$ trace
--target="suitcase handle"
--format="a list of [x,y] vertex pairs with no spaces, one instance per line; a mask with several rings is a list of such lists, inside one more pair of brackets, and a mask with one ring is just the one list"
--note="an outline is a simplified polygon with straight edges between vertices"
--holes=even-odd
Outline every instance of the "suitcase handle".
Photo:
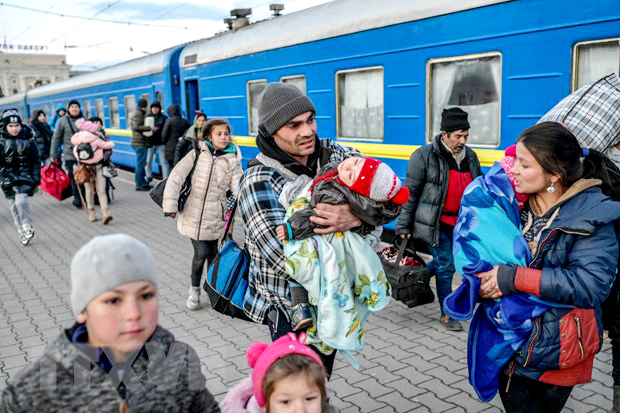
[[[399,267],[401,262],[404,255],[405,250],[410,241],[410,240],[406,238],[402,238],[396,235],[392,243],[392,244],[397,245],[400,240],[399,251],[396,263],[396,267]],[[419,256],[415,250],[415,246],[411,245],[411,253],[414,259],[423,266],[426,267],[426,264],[423,259]]]

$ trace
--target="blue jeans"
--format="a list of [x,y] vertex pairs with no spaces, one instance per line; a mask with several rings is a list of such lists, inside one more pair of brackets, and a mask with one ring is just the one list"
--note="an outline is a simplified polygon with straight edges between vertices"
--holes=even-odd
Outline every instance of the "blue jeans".
[[135,181],[136,188],[144,188],[148,185],[145,179],[145,168],[148,151],[148,147],[140,147],[132,145],[132,147],[136,153]]
[[165,159],[165,145],[157,145],[148,148],[148,152],[145,169],[146,177],[149,181],[152,179],[152,161],[156,158],[159,163],[161,167],[163,179],[165,179],[169,176],[170,168],[168,163]]
[[437,246],[428,245],[430,251],[433,257],[432,266],[435,270],[436,278],[436,284],[438,300],[442,314],[444,313],[443,308],[443,303],[445,299],[452,291],[452,282],[455,269],[452,248],[452,237],[443,232],[440,232],[439,241],[439,245]]

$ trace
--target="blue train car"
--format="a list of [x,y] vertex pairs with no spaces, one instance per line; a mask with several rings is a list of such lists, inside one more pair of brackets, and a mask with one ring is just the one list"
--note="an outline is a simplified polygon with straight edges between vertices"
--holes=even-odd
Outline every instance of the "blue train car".
[[340,0],[251,25],[188,45],[181,54],[181,95],[186,112],[200,108],[211,118],[220,117],[230,120],[246,160],[257,154],[254,139],[257,129],[257,98],[268,82],[280,81],[294,83],[312,99],[317,109],[318,134],[359,148],[367,154],[384,159],[403,177],[410,154],[439,132],[440,115],[443,108],[459,106],[469,112],[472,127],[468,144],[476,149],[484,167],[502,157],[504,148],[513,143],[523,129],[531,125],[558,101],[580,85],[620,69],[620,2],[616,0],[527,0],[515,1],[493,0],[434,1],[390,0],[378,6],[376,0]]
[[[119,64],[31,90],[24,94],[13,96],[0,100],[0,109],[4,110],[9,107],[18,107],[27,119],[33,110],[42,109],[48,114],[53,114],[57,104],[65,105],[72,99],[78,100],[86,117],[97,116],[104,120],[107,133],[116,144],[113,154],[113,161],[120,165],[131,168],[135,167],[135,153],[131,147],[130,119],[139,98],[145,98],[150,102],[159,101],[164,108],[173,103],[180,103],[178,58],[184,46],[179,46],[168,50]],[[158,165],[154,165],[154,169],[158,170]]]

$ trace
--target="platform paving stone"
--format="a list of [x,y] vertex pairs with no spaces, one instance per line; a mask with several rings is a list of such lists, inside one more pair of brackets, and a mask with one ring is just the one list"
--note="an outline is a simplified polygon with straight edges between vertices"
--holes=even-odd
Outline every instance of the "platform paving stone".
[[[25,366],[40,356],[46,345],[74,321],[70,308],[70,261],[76,250],[95,235],[124,232],[143,240],[153,251],[160,274],[160,324],[171,331],[180,340],[192,345],[200,358],[208,388],[220,401],[228,389],[250,374],[244,352],[253,341],[270,341],[268,327],[229,318],[208,309],[203,295],[203,309],[190,312],[184,307],[189,287],[192,252],[191,243],[177,233],[175,220],[164,218],[161,211],[144,192],[134,192],[132,174],[121,170],[111,208],[114,218],[110,225],[104,226],[100,222],[88,223],[85,212],[74,208],[69,200],[61,203],[40,192],[30,200],[37,235],[28,248],[20,245],[5,198],[0,198],[0,389]],[[468,323],[463,323],[465,332],[448,332],[438,323],[439,311],[436,303],[412,309],[393,301],[385,310],[371,316],[368,322],[366,350],[356,355],[362,367],[357,371],[339,356],[336,360],[330,386],[330,402],[344,413],[376,412],[502,412],[498,396],[488,404],[479,400],[467,379],[466,348]],[[592,382],[575,388],[564,411],[578,413],[607,411],[611,406],[611,351],[609,341],[605,338],[602,352],[596,358]],[[234,238],[243,243],[242,221],[238,216],[234,230]]]

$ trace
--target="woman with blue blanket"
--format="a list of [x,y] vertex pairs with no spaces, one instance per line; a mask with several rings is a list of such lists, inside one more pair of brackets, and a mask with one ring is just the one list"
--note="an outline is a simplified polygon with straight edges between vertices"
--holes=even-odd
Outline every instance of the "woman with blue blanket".
[[[597,151],[581,148],[573,133],[557,122],[543,122],[524,131],[517,141],[516,164],[512,170],[516,192],[531,195],[520,215],[523,235],[532,255],[526,264],[498,265],[474,274],[480,281],[479,294],[484,302],[505,298],[529,300],[529,308],[533,316],[529,325],[525,321],[522,327],[528,332],[499,373],[498,385],[503,405],[507,412],[561,412],[574,386],[591,380],[593,361],[602,344],[601,304],[608,295],[617,270],[620,232],[620,203],[616,202],[620,197],[610,178],[611,162]],[[503,331],[506,338],[510,339],[510,331]]]

